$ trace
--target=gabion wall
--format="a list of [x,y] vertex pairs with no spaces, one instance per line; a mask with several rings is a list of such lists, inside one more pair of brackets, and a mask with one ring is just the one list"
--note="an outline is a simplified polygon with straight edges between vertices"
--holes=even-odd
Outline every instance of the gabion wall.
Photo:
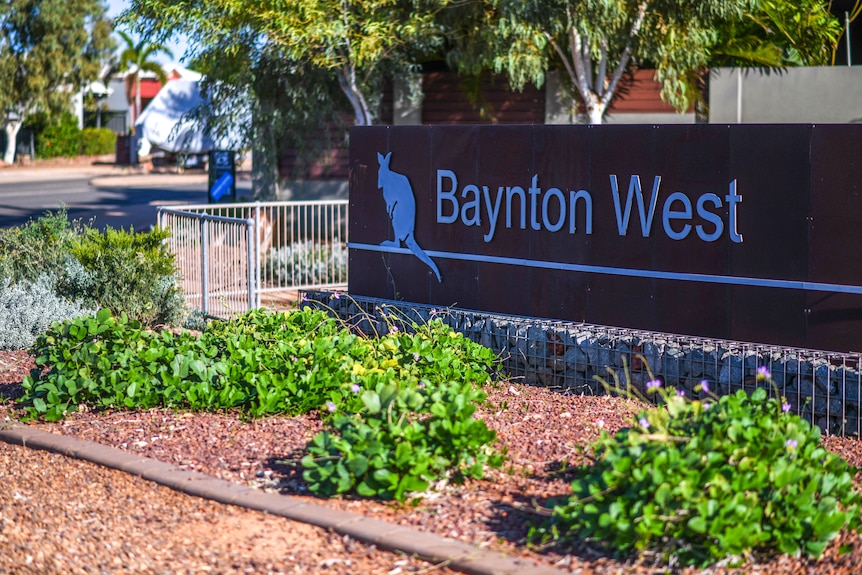
[[612,381],[609,369],[615,371],[625,383],[624,364],[633,385],[643,392],[651,373],[666,385],[682,389],[691,396],[701,380],[709,381],[711,390],[720,395],[756,388],[756,370],[763,365],[769,369],[779,393],[785,397],[794,411],[820,427],[823,433],[862,437],[859,400],[862,389],[862,356],[666,334],[603,326],[486,313],[322,292],[304,292],[303,305],[327,308],[365,334],[385,334],[392,324],[406,330],[412,322],[424,322],[435,316],[472,340],[493,350],[500,355],[504,374],[528,384],[545,386],[567,393],[601,394],[605,390],[595,375]]

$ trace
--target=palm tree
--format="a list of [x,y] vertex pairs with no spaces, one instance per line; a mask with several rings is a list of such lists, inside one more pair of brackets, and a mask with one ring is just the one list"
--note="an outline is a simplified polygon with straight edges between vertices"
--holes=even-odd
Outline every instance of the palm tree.
[[[150,43],[142,39],[136,43],[127,33],[118,30],[117,32],[126,44],[120,56],[119,69],[124,70],[131,70],[126,77],[126,94],[128,103],[133,107],[133,115],[132,126],[136,123],[141,111],[141,93],[140,86],[141,72],[154,72],[163,86],[167,81],[167,77],[159,64],[149,59],[160,51],[173,59],[173,54],[167,47],[158,43]],[[134,86],[134,103],[132,99],[132,90]]]

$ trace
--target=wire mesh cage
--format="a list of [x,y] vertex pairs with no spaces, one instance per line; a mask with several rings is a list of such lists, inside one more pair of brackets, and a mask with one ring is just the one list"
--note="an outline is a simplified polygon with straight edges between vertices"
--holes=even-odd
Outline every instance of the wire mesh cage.
[[[330,310],[358,330],[368,335],[384,333],[394,324],[408,330],[413,322],[420,323],[439,318],[466,337],[493,350],[500,358],[501,372],[507,377],[527,384],[545,386],[565,393],[602,394],[605,389],[599,378],[610,382],[615,374],[645,395],[647,382],[655,378],[696,398],[701,382],[706,381],[713,392],[723,395],[762,387],[785,398],[794,412],[820,427],[824,433],[848,436],[862,436],[862,424],[859,413],[862,384],[862,355],[810,350],[661,333],[615,327],[513,316],[354,296],[333,297],[332,293],[310,291],[303,294],[304,305],[313,305]],[[759,372],[771,377],[758,377]]]

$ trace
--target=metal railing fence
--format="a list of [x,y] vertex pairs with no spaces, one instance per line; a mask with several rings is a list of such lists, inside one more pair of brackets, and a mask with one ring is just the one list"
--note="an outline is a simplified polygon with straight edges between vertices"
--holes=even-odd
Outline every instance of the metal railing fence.
[[171,252],[175,254],[181,283],[190,306],[211,315],[220,315],[212,304],[215,297],[228,315],[261,306],[261,295],[301,289],[322,289],[346,286],[348,258],[347,245],[348,203],[345,199],[328,201],[272,202],[186,205],[159,209],[159,227],[168,227],[172,233],[168,240]]
[[255,288],[257,271],[255,265],[249,265],[254,259],[256,225],[254,219],[238,219],[173,209],[161,208],[158,213],[158,227],[170,229],[171,234],[167,240],[170,252],[174,254],[178,273],[179,284],[184,292],[188,305],[208,315],[229,315],[242,312],[255,306],[258,298]]

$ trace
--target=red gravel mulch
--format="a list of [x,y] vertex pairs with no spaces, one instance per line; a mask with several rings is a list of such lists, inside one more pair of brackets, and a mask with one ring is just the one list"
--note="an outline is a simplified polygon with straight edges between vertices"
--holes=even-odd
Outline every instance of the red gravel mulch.
[[[655,573],[673,569],[673,565],[655,565],[648,556],[621,561],[606,556],[597,544],[582,543],[573,549],[538,552],[527,549],[523,543],[530,523],[542,519],[533,510],[551,498],[568,495],[571,476],[566,467],[585,462],[576,449],[597,439],[602,429],[612,433],[628,424],[641,406],[634,401],[611,397],[570,395],[514,383],[502,383],[489,386],[489,403],[478,414],[498,435],[510,458],[502,470],[491,470],[485,479],[458,486],[442,486],[418,503],[407,505],[352,499],[322,500],[308,495],[298,470],[278,462],[298,457],[307,441],[322,427],[319,419],[313,415],[246,420],[233,413],[189,413],[170,410],[79,412],[58,423],[30,422],[36,427],[105,444],[226,479],[313,500],[318,503],[404,525],[568,569],[575,573]],[[736,569],[725,566],[712,567],[703,573],[824,574],[862,574],[862,536],[844,531],[831,544],[818,562],[787,556],[764,559],[753,558],[746,566]],[[16,417],[16,410],[9,399],[21,396],[20,382],[33,366],[32,359],[23,351],[0,352],[0,419]],[[857,466],[862,466],[862,443],[851,438],[826,437],[825,446]],[[701,572],[687,568],[684,573]]]

